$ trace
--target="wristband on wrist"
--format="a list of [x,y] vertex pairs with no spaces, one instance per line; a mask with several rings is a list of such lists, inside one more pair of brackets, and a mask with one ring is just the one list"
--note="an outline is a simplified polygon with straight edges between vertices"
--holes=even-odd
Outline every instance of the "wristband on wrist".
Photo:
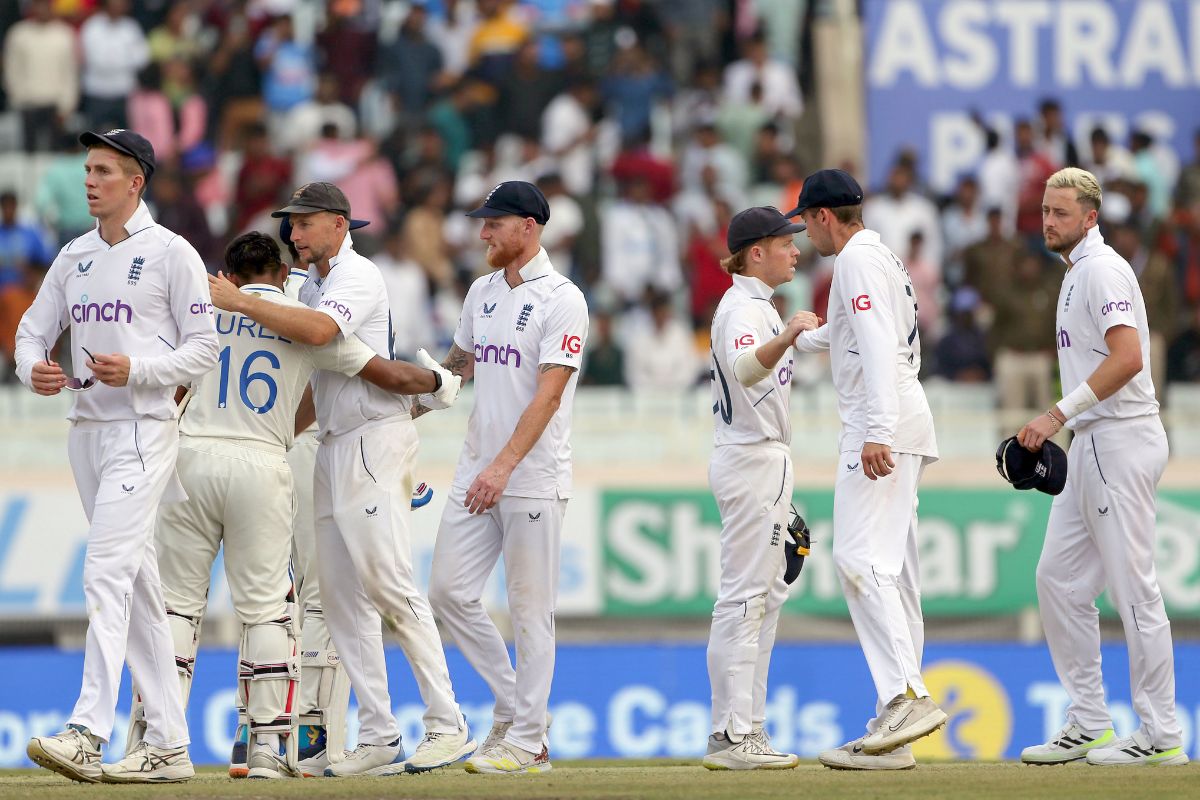
[[442,388],[443,382],[442,377],[439,371],[435,370],[431,370],[435,380],[435,385],[432,393],[436,393],[438,391]]
[[1085,381],[1056,404],[1065,419],[1069,420],[1088,410],[1100,402],[1098,398],[1088,383]]

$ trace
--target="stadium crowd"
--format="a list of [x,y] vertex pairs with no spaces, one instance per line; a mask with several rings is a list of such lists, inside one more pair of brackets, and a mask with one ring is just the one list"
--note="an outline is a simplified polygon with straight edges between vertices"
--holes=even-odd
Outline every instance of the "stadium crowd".
[[[81,187],[84,154],[78,131],[132,127],[151,140],[160,161],[147,197],[158,221],[192,241],[213,272],[220,268],[224,243],[245,230],[276,230],[268,214],[300,184],[321,179],[343,187],[356,217],[372,223],[354,236],[357,249],[373,258],[388,279],[399,353],[445,351],[468,284],[483,268],[474,223],[463,216],[503,179],[535,180],[550,200],[551,216],[542,240],[554,265],[584,289],[594,316],[584,383],[677,390],[707,379],[708,331],[714,307],[731,280],[719,266],[730,216],[749,205],[793,206],[803,175],[819,167],[819,143],[804,110],[813,93],[811,27],[823,4],[787,0],[282,0],[30,0],[1,20],[4,105],[26,152],[49,162],[34,185],[0,186],[0,373],[8,377],[15,329],[57,247],[93,225]],[[1104,182],[1103,233],[1139,274],[1149,313],[1155,383],[1200,380],[1200,130],[1182,168],[1144,131],[1118,142],[1098,126],[1086,141],[1072,141],[1061,105],[1049,98],[1007,132],[980,126],[987,154],[947,198],[923,187],[914,155],[898,152],[884,185],[869,187],[864,222],[905,260],[918,294],[925,374],[972,382],[995,380],[1001,408],[1043,407],[1052,401],[1054,314],[1061,269],[1040,244],[1040,208],[1044,179],[1063,165],[1082,165]],[[806,261],[784,304],[823,311],[832,268],[799,239]],[[841,164],[861,177],[863,164]]]

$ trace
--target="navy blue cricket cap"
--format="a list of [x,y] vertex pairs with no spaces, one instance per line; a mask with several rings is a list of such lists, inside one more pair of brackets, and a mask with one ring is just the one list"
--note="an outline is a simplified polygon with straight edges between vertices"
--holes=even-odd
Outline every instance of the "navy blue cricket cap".
[[545,225],[549,218],[549,207],[546,198],[538,187],[530,182],[515,180],[501,183],[491,190],[480,207],[467,213],[467,216],[476,218],[505,216],[512,215],[533,218],[538,224]]
[[1000,443],[996,455],[997,472],[1018,490],[1036,489],[1046,494],[1057,495],[1063,491],[1067,478],[1068,458],[1064,450],[1051,440],[1045,441],[1037,453],[1030,452],[1020,444],[1014,435]]
[[732,218],[727,231],[727,245],[731,255],[756,242],[769,237],[792,235],[805,231],[807,225],[791,222],[776,208],[768,206],[750,208],[740,212]]
[[814,173],[805,179],[795,208],[785,215],[790,218],[798,215],[809,208],[830,208],[857,205],[863,203],[864,195],[861,185],[848,173],[839,169],[824,169]]
[[81,134],[78,140],[84,147],[106,146],[133,158],[138,162],[148,183],[156,167],[156,160],[153,148],[149,141],[139,134],[131,130],[118,128],[102,133],[88,131]]

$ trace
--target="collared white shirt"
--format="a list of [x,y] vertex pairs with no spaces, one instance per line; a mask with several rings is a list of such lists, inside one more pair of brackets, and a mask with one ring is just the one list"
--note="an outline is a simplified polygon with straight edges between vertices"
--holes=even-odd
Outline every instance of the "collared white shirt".
[[843,431],[840,440],[840,452],[859,452],[866,441],[890,446],[892,451],[936,458],[938,454],[932,416],[918,376],[921,360],[915,294],[904,264],[880,240],[876,232],[864,229],[852,236],[836,259],[829,300],[827,325],[798,337],[797,346],[803,353],[828,348]]
[[504,495],[534,498],[569,498],[572,490],[572,465],[570,435],[574,394],[589,327],[588,309],[582,292],[568,279],[555,271],[543,248],[519,271],[524,282],[510,289],[502,269],[477,279],[468,290],[453,343],[474,357],[475,403],[469,420],[468,433],[454,478],[454,486],[465,491],[482,470],[494,460],[509,439],[535,394],[542,364],[561,364],[575,369],[563,392],[560,405],[540,438],[511,474]]
[[[329,273],[322,279],[315,265],[309,268],[308,277],[300,290],[300,300],[309,307],[326,314],[337,323],[343,337],[354,335],[379,356],[392,359],[392,330],[387,291],[380,271],[371,261],[354,251],[351,236],[347,234],[337,254],[331,259]],[[390,393],[359,378],[322,370],[313,377],[314,399],[321,437],[344,434],[366,423],[410,414],[412,397]]]
[[1056,316],[1058,362],[1064,394],[1072,391],[1090,376],[1109,353],[1104,334],[1112,327],[1124,325],[1137,330],[1142,356],[1143,369],[1113,395],[1069,421],[1067,427],[1078,428],[1099,420],[1145,416],[1159,413],[1151,376],[1147,314],[1139,284],[1128,262],[1106,244],[1098,229],[1093,226],[1069,255],[1071,266],[1065,274],[1059,295]]
[[23,317],[16,336],[17,375],[30,388],[33,365],[44,360],[64,330],[70,327],[74,377],[90,379],[87,351],[95,355],[121,353],[130,357],[128,385],[114,388],[100,383],[76,394],[68,419],[102,421],[176,418],[174,390],[211,369],[219,355],[206,270],[196,250],[183,238],[156,223],[143,201],[124,226],[129,237],[111,246],[100,237],[99,226],[69,242],[53,262],[35,300]]
[[[315,370],[328,370],[347,376],[355,376],[376,354],[354,336],[338,336],[325,347],[313,347],[292,342],[242,315],[222,310],[216,310],[216,330],[221,348],[217,367],[193,383],[193,393],[180,419],[180,435],[211,437],[249,441],[285,449],[291,446],[294,436],[296,409]],[[242,291],[288,307],[303,308],[303,304],[286,296],[280,288],[266,284],[251,284],[242,287]]]
[[791,443],[790,393],[793,368],[793,355],[790,348],[768,376],[750,387],[743,386],[734,375],[734,362],[746,353],[752,358],[755,350],[782,331],[783,323],[771,299],[774,290],[758,278],[735,274],[732,285],[723,296],[716,309],[711,330],[711,380],[714,422],[714,442],[716,446],[777,442],[787,446]]

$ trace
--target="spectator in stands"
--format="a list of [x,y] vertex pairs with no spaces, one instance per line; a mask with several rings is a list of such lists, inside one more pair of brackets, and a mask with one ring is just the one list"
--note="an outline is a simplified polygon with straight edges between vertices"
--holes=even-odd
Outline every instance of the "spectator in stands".
[[1171,250],[1174,259],[1177,284],[1181,292],[1183,300],[1186,305],[1195,307],[1200,306],[1200,200],[1181,210],[1178,215],[1179,229],[1170,242]]
[[602,93],[605,100],[615,106],[615,114],[623,142],[638,141],[647,136],[650,130],[652,112],[656,103],[669,97],[673,91],[673,86],[668,76],[649,52],[641,44],[634,44],[618,53],[602,86]]
[[537,40],[530,39],[520,45],[514,55],[512,66],[498,84],[499,94],[499,109],[503,119],[501,131],[536,140],[541,138],[543,114],[551,101],[561,90],[561,77],[557,72],[544,69],[539,66],[539,45]]
[[979,190],[978,183],[974,177],[967,175],[960,180],[953,199],[941,213],[941,227],[946,250],[944,272],[950,285],[957,286],[962,282],[964,275],[964,252],[972,245],[986,238],[988,234],[986,215],[978,200]]
[[1200,127],[1193,133],[1193,160],[1183,168],[1176,186],[1175,197],[1175,205],[1179,208],[1187,208],[1200,201]]
[[479,20],[473,31],[469,44],[470,64],[480,77],[494,85],[499,85],[512,67],[512,61],[519,47],[530,38],[530,32],[516,12],[514,3],[509,0],[477,0],[476,4]]
[[471,54],[470,47],[478,21],[474,4],[460,0],[442,0],[442,14],[433,16],[428,23],[429,38],[439,49],[448,81],[461,79],[471,62]]
[[[383,239],[383,249],[372,256],[372,260],[379,269],[386,287],[392,314],[395,353],[397,358],[409,358],[420,348],[430,349],[442,344],[435,335],[429,282],[424,271],[405,251],[403,231],[397,226],[388,227],[383,219],[377,224],[381,232],[387,232]],[[355,232],[355,242],[360,233]]]
[[1079,166],[1079,157],[1075,146],[1064,127],[1061,105],[1056,99],[1046,98],[1041,101],[1039,108],[1038,150],[1046,157],[1056,170],[1065,166]]
[[450,203],[450,187],[448,181],[438,173],[428,172],[422,174],[423,181],[416,186],[409,199],[410,205],[402,224],[403,248],[408,257],[418,264],[435,290],[448,290],[453,287],[454,270],[443,231],[443,222]]
[[567,192],[562,176],[555,172],[549,172],[535,182],[546,198],[550,209],[550,217],[543,230],[540,241],[556,271],[570,278],[579,285],[583,285],[576,271],[574,251],[576,242],[584,226],[584,216],[579,202]]
[[1113,143],[1106,129],[1098,124],[1090,133],[1090,152],[1083,160],[1084,166],[1095,175],[1107,195],[1112,182],[1129,178],[1133,173],[1133,161],[1127,150]]
[[690,291],[690,310],[693,329],[700,331],[710,330],[714,313],[721,298],[732,284],[732,276],[721,265],[720,260],[729,256],[726,234],[733,215],[732,207],[742,208],[742,204],[734,205],[717,197],[713,204],[713,225],[706,227],[690,225],[685,268],[689,273],[685,282]]
[[23,266],[20,278],[17,282],[0,284],[0,383],[9,383],[16,382],[14,350],[15,352],[15,335],[21,319],[33,302],[44,277],[46,268],[27,261]]
[[[177,59],[162,63],[150,62],[139,74],[139,87],[128,97],[127,112],[129,124],[150,142],[159,161],[167,165],[179,156],[202,142],[207,129],[207,106],[205,101],[195,90],[191,65],[185,61]],[[164,90],[164,76],[169,76],[175,90],[170,97]]]
[[271,132],[276,136],[282,133],[287,113],[314,95],[317,83],[316,54],[312,46],[296,40],[292,18],[288,15],[277,19],[259,38],[254,51],[263,79],[262,91],[269,117]]
[[1117,253],[1129,263],[1138,279],[1145,305],[1149,330],[1151,375],[1155,385],[1156,398],[1165,399],[1167,347],[1174,338],[1178,325],[1179,292],[1175,274],[1169,259],[1161,250],[1143,244],[1138,229],[1131,225],[1116,225],[1106,235],[1106,239]]
[[1037,149],[1033,127],[1029,120],[1021,119],[1016,122],[1014,130],[1016,158],[1017,192],[1016,227],[1018,235],[1025,240],[1029,248],[1035,250],[1042,247],[1042,204],[1046,181],[1055,170],[1054,165]]
[[[546,154],[556,160],[566,191],[578,197],[591,194],[596,170],[595,144],[599,131],[597,120],[599,94],[595,82],[585,76],[568,83],[566,90],[550,101],[541,117],[541,145]],[[552,263],[560,263],[552,259]]]
[[743,58],[728,65],[724,73],[724,99],[730,102],[745,102],[750,98],[752,85],[758,83],[762,90],[762,104],[765,110],[774,117],[790,123],[799,118],[803,111],[804,105],[795,69],[787,63],[769,55],[764,32],[757,31],[743,43]]
[[50,0],[34,0],[29,5],[27,18],[18,22],[9,29],[3,40],[3,82],[9,108],[21,114],[23,147],[28,152],[52,150],[61,135],[65,119],[76,110],[79,100],[78,64],[74,32],[69,25],[55,18]]
[[423,116],[432,96],[445,79],[443,74],[444,60],[441,50],[427,36],[428,13],[424,4],[414,4],[410,8],[396,38],[380,48],[377,74],[383,89],[391,96],[402,125],[411,126]]
[[603,310],[597,310],[591,320],[588,345],[585,352],[580,383],[589,386],[624,386],[625,364],[623,350],[614,338],[612,314]]
[[667,41],[670,67],[673,78],[680,85],[686,85],[693,75],[697,64],[715,61],[720,54],[721,38],[728,26],[727,3],[722,0],[659,0],[655,5]]
[[1130,136],[1130,151],[1133,161],[1133,173],[1137,181],[1145,185],[1149,194],[1149,210],[1155,220],[1165,219],[1170,207],[1171,187],[1154,149],[1154,140],[1148,132],[1136,129]]
[[968,247],[963,253],[963,283],[978,290],[985,305],[994,307],[1003,287],[1009,283],[1012,272],[1018,260],[1026,250],[1020,241],[1005,234],[1002,211],[997,208],[990,208],[987,212],[987,234],[984,239]]
[[178,59],[192,62],[200,58],[204,51],[204,46],[199,34],[200,22],[191,3],[184,1],[179,1],[169,4],[166,16],[162,23],[151,30],[146,38],[151,61],[162,63]]
[[276,156],[272,152],[266,127],[261,123],[248,127],[243,160],[236,180],[232,231],[241,233],[250,222],[263,211],[277,204],[281,194],[286,194],[292,183],[292,165],[289,160]]
[[50,249],[45,233],[37,226],[19,221],[17,217],[18,199],[14,191],[0,192],[0,287],[7,285],[22,285],[25,281],[25,265],[32,265],[44,271],[48,268],[54,256]]
[[262,80],[249,23],[244,13],[238,12],[232,15],[221,34],[216,50],[208,61],[206,81],[209,91],[211,117],[217,124],[219,147],[226,151],[241,146],[241,135],[246,126],[261,121],[266,110],[262,94]]
[[1190,307],[1187,328],[1182,331],[1170,345],[1167,362],[1167,378],[1169,382],[1186,382],[1195,383],[1200,382],[1200,306],[1194,305]]
[[332,74],[337,80],[341,101],[354,108],[358,107],[363,87],[369,77],[376,73],[378,30],[371,25],[369,16],[365,13],[366,5],[354,3],[332,3],[328,5],[326,26],[318,32],[315,42],[323,71]]
[[1018,177],[1016,161],[1012,152],[1004,146],[1000,134],[992,128],[984,127],[983,132],[985,140],[985,154],[976,173],[980,189],[980,202],[986,208],[995,208],[1001,210],[1003,231],[1008,234],[1015,230],[1018,188]]
[[100,11],[89,17],[80,30],[80,48],[83,58],[82,80],[83,110],[89,120],[89,126],[95,130],[127,127],[126,99],[137,87],[137,74],[149,61],[149,51],[145,36],[140,26],[129,14],[130,0],[104,0]]
[[988,381],[991,376],[991,368],[985,333],[980,328],[975,315],[981,301],[978,293],[970,287],[960,287],[953,293],[949,305],[949,325],[945,335],[937,343],[934,360],[937,366],[937,373],[949,380],[962,383],[979,383]]
[[878,232],[882,243],[897,254],[905,254],[909,251],[912,233],[919,231],[923,237],[922,252],[927,260],[935,265],[940,276],[943,249],[940,220],[936,206],[927,198],[914,189],[915,175],[913,168],[909,163],[899,160],[890,169],[885,192],[869,196],[863,206],[864,225]]
[[477,98],[482,84],[467,78],[453,86],[447,95],[435,102],[429,110],[427,117],[430,130],[435,131],[445,145],[444,152],[445,167],[452,173],[457,173],[463,157],[471,150],[473,143],[473,133],[468,123],[468,119],[478,104]]
[[715,172],[718,185],[742,193],[748,185],[747,164],[741,153],[723,140],[719,134],[714,120],[706,119],[701,121],[693,133],[691,140],[684,149],[680,158],[679,179],[684,190],[695,191],[701,187],[704,168],[711,167]]
[[341,101],[336,77],[331,74],[324,73],[319,76],[315,96],[294,106],[288,114],[280,136],[275,139],[276,149],[299,154],[313,146],[321,136],[321,131],[328,125],[333,125],[340,139],[352,139],[357,134],[357,122],[353,109]]
[[919,310],[917,320],[923,346],[929,347],[936,343],[942,334],[943,323],[942,278],[942,267],[940,263],[932,260],[926,253],[924,232],[915,229],[910,235],[904,262],[916,295],[915,300]]
[[670,294],[652,290],[646,293],[644,303],[650,314],[642,324],[631,325],[624,339],[629,344],[625,354],[626,384],[636,391],[652,390],[669,391],[682,391],[694,385],[698,377],[699,363],[690,326],[678,318],[673,308]]
[[52,158],[37,187],[34,204],[40,222],[55,233],[57,246],[61,248],[71,240],[95,227],[95,220],[90,214],[85,192],[79,191],[87,154],[74,135],[63,135],[59,149]]
[[619,183],[619,198],[601,213],[601,275],[604,282],[625,305],[637,304],[649,286],[669,294],[681,286],[680,255],[675,221],[667,210],[653,200],[649,178],[636,174]]
[[204,210],[197,199],[192,184],[175,166],[162,164],[156,169],[154,175],[154,193],[155,221],[182,237],[195,248],[210,271],[223,267],[223,243],[213,235]]
[[1005,278],[995,283],[995,296],[990,300],[994,313],[990,334],[990,344],[994,359],[994,370],[999,409],[1012,411],[1047,408],[1052,401],[1053,379],[1055,372],[1055,354],[1051,347],[1054,340],[1055,308],[1062,276],[1057,266],[1050,268],[1043,256],[1025,251],[1005,271]]

